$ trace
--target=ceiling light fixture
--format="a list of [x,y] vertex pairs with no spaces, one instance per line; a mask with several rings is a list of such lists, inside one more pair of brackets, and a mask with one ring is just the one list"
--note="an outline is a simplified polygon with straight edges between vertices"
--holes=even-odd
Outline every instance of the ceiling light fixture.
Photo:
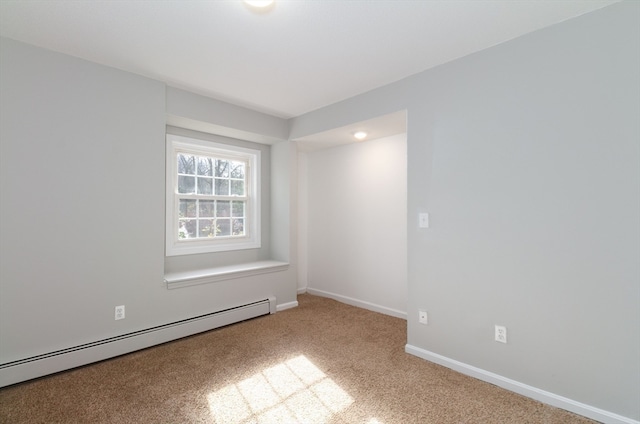
[[353,134],[354,138],[355,138],[360,141],[364,140],[367,136],[367,133],[363,131],[358,131]]
[[252,7],[259,8],[264,8],[269,6],[275,1],[273,0],[244,0],[245,3]]

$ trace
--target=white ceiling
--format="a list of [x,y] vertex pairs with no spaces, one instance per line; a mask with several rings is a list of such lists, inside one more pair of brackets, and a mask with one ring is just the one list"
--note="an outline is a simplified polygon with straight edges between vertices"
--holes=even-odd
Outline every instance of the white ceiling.
[[163,81],[170,85],[285,118],[297,116],[527,33],[616,2],[617,0],[355,0],[332,1],[328,0],[276,0],[276,5],[264,13],[257,13],[238,0],[200,1],[62,1],[58,0],[24,1],[0,0],[0,35]]

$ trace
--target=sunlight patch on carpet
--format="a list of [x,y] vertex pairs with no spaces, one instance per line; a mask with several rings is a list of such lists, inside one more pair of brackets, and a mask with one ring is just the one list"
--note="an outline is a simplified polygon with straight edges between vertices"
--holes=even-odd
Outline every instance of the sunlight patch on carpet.
[[217,423],[249,424],[254,423],[283,423],[300,422],[321,424],[328,422],[333,415],[347,408],[354,400],[341,388],[303,355],[264,370],[244,380],[227,386],[207,396],[211,415]]

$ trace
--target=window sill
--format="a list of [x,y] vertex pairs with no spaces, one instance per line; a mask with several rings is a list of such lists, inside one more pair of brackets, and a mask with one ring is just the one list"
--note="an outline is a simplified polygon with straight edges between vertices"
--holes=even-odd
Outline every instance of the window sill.
[[262,261],[246,263],[235,265],[196,270],[192,271],[166,274],[164,279],[168,289],[172,289],[202,284],[210,283],[262,274],[287,270],[290,265],[286,262],[270,260],[266,261]]

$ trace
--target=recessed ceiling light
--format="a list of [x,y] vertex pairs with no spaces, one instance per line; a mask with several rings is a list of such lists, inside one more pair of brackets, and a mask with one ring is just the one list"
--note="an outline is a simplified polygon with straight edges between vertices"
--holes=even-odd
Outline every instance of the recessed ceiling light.
[[269,6],[275,1],[273,0],[244,0],[244,2],[250,6],[258,8],[264,8]]
[[353,134],[354,138],[355,138],[360,141],[365,139],[367,137],[367,133],[363,131],[358,131]]

